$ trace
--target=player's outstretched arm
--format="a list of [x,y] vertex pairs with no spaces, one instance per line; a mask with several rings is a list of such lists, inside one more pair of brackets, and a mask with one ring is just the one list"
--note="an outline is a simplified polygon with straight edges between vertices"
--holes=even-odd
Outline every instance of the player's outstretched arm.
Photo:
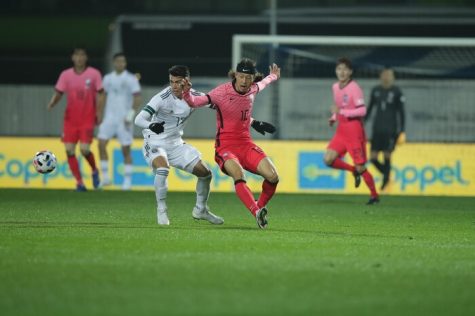
[[266,86],[280,78],[280,68],[274,63],[270,66],[269,67],[269,75],[257,83],[259,90],[259,91],[263,90]]
[[207,95],[198,95],[199,93],[195,94],[191,92],[192,83],[186,78],[182,80],[182,85],[183,93],[182,91],[183,99],[188,105],[193,108],[202,107],[211,103],[210,97]]

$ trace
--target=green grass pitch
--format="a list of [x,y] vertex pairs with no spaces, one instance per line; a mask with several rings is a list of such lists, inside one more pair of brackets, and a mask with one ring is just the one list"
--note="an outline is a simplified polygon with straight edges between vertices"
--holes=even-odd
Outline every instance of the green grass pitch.
[[80,193],[58,190],[24,190],[2,189],[0,193],[0,315],[405,315],[475,315],[475,198],[386,196],[378,206],[365,206],[367,197],[360,195],[299,195],[277,194],[269,206],[269,230],[259,230],[254,220],[233,194],[212,193],[209,205],[215,213],[224,217],[226,223],[220,227],[191,219],[194,193],[168,193],[170,228],[156,225],[154,192],[127,192],[111,191]]

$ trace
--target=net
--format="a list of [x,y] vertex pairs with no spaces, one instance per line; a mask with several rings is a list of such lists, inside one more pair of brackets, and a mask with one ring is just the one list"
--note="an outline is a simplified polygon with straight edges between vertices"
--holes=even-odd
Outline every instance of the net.
[[[333,104],[331,86],[335,81],[334,69],[336,59],[343,56],[351,58],[354,68],[354,77],[363,89],[368,104],[371,88],[378,84],[379,72],[386,67],[394,68],[397,78],[396,83],[402,90],[406,98],[406,130],[409,141],[420,142],[475,142],[475,92],[473,88],[475,81],[475,39],[419,38],[340,37],[284,36],[268,36],[236,35],[233,39],[233,65],[242,57],[248,57],[256,60],[261,71],[266,72],[265,66],[274,61],[281,66],[282,76],[277,93],[271,93],[269,97],[273,105],[272,120],[281,126],[279,137],[285,139],[328,139],[334,132],[326,126],[330,106]],[[371,132],[371,126],[367,124],[367,130]]]

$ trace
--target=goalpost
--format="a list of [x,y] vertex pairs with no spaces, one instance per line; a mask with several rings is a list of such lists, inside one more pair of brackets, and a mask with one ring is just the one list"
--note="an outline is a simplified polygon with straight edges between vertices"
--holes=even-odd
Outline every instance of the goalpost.
[[386,67],[394,68],[396,75],[396,84],[400,86],[406,97],[406,128],[408,140],[420,142],[475,142],[475,47],[475,38],[438,38],[303,36],[235,35],[233,39],[232,56],[232,63],[234,67],[243,56],[257,60],[259,71],[266,73],[268,64],[275,61],[282,69],[282,76],[275,93],[267,93],[261,102],[272,108],[271,112],[262,113],[280,126],[280,139],[328,139],[333,131],[326,126],[326,121],[332,101],[331,85],[335,81],[334,68],[336,59],[345,55],[354,62],[354,76],[363,88],[368,104],[371,88],[378,83],[379,72]]

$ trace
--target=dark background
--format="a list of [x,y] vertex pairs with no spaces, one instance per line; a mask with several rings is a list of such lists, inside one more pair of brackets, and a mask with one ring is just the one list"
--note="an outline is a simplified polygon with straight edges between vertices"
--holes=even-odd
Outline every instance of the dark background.
[[[181,63],[190,65],[195,75],[206,76],[224,76],[229,68],[231,53],[231,39],[233,34],[269,34],[269,17],[268,12],[270,1],[226,1],[210,0],[194,1],[190,0],[178,1],[83,0],[79,1],[53,0],[2,0],[0,6],[0,64],[5,75],[0,78],[0,84],[54,84],[60,71],[71,65],[70,56],[72,48],[77,45],[87,46],[89,52],[90,64],[104,71],[108,62],[105,58],[111,29],[117,26],[113,23],[120,14],[151,15],[162,21],[193,21],[187,30],[160,29],[136,31],[131,23],[123,23],[124,51],[129,58],[129,69],[144,74],[144,83],[156,84],[153,73],[162,73],[172,64]],[[278,0],[278,35],[402,36],[453,37],[475,37],[475,2],[459,0],[445,1],[423,0],[385,1],[382,6],[380,1],[339,1],[337,6],[334,1],[296,1]]]

